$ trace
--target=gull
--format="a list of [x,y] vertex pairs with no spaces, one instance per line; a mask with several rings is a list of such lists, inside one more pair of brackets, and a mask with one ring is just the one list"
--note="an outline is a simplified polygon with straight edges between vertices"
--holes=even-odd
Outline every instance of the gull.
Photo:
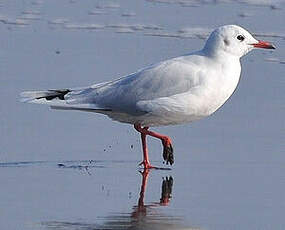
[[172,142],[170,137],[150,130],[150,127],[173,125],[189,123],[206,117],[214,113],[228,100],[235,90],[239,82],[241,71],[240,59],[254,48],[276,49],[271,43],[255,39],[248,31],[238,25],[224,25],[214,30],[209,36],[203,48],[195,52],[156,63],[131,74],[115,80],[92,85],[87,87],[68,89],[57,89],[38,91],[27,91],[21,93],[22,101],[31,103],[48,104],[52,109],[85,111],[103,114],[116,121],[132,124],[141,136],[143,155],[143,160],[140,164],[146,169],[157,168],[150,164],[146,140],[147,135],[161,140],[163,148],[163,158],[166,163],[172,165],[174,161]]

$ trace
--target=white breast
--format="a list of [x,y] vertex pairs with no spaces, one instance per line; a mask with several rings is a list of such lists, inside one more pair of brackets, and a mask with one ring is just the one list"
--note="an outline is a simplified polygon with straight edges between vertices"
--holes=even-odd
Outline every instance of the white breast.
[[219,71],[212,72],[211,76],[205,78],[205,82],[201,87],[201,98],[203,98],[200,105],[202,110],[201,113],[205,112],[205,115],[210,115],[218,109],[228,100],[235,90],[238,84],[240,78],[241,68],[239,60],[229,62],[222,64],[220,68],[214,68]]
[[200,76],[199,75],[195,77],[200,83],[193,87],[187,92],[167,97],[160,98],[149,101],[144,101],[139,103],[140,107],[151,112],[145,116],[142,123],[146,125],[152,126],[176,124],[188,123],[202,118],[208,116],[213,113],[223,105],[235,91],[239,81],[241,69],[239,60],[228,63],[221,63],[215,62],[214,64],[205,62],[206,64],[210,65],[209,71],[201,71]]

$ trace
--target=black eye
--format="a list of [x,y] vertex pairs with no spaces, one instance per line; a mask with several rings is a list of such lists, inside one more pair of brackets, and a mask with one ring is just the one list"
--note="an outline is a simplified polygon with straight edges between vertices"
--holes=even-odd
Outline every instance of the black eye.
[[242,35],[238,35],[237,38],[238,40],[242,41],[246,38]]

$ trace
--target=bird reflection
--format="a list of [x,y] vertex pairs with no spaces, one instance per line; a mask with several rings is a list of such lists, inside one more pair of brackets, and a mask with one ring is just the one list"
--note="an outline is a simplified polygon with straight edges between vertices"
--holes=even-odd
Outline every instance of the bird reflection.
[[128,229],[133,230],[165,230],[194,229],[198,228],[186,228],[182,224],[182,219],[176,216],[165,214],[163,213],[163,209],[170,203],[172,196],[172,190],[174,181],[171,175],[162,179],[161,192],[161,196],[159,201],[145,204],[145,195],[150,174],[150,170],[146,169],[140,172],[142,176],[141,187],[138,201],[137,205],[133,206],[131,213],[116,213],[102,218],[103,224],[86,223],[58,222],[46,222],[42,224],[50,229],[89,230],[104,229],[113,230],[124,230]]
[[181,218],[164,214],[160,208],[161,207],[167,206],[170,202],[172,195],[173,180],[172,176],[166,177],[162,179],[161,192],[161,196],[159,201],[145,204],[145,195],[150,174],[150,170],[146,169],[140,172],[142,176],[141,187],[138,201],[137,205],[133,207],[133,211],[127,214],[119,213],[120,214],[105,217],[105,222],[103,226],[100,226],[101,229],[114,229],[119,230],[123,229],[142,230],[148,230],[152,229],[159,230],[182,229]]
[[152,208],[159,206],[166,206],[169,204],[171,197],[173,182],[173,178],[171,177],[172,176],[163,178],[162,185],[160,202],[154,202],[150,204],[146,205],[145,205],[144,201],[145,193],[147,185],[149,175],[149,171],[150,170],[146,169],[145,170],[141,172],[142,178],[142,180],[140,194],[138,202],[138,205],[133,207],[133,211],[131,217],[133,218],[133,222],[138,222],[148,217],[148,211],[150,212],[150,217],[151,215],[153,220],[154,216],[151,213]]

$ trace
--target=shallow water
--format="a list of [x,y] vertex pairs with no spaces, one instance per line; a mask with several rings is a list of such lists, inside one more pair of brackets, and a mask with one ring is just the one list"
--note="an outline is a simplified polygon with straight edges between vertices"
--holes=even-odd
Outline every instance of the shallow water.
[[[229,1],[216,1],[215,5],[207,1],[100,1],[53,0],[49,1],[0,1],[0,68],[1,90],[0,117],[0,205],[1,209],[0,222],[1,229],[210,229],[284,229],[285,195],[285,168],[284,145],[285,134],[284,87],[284,44],[285,38],[284,21],[285,4],[277,1]],[[219,25],[232,23],[242,25],[261,39],[272,41],[278,48],[273,51],[254,51],[242,59],[243,70],[240,85],[230,100],[211,117],[192,124],[155,129],[170,136],[174,141],[175,163],[170,170],[152,170],[148,173],[141,174],[137,168],[141,158],[141,149],[139,136],[131,126],[112,122],[103,116],[93,114],[50,110],[44,106],[31,105],[18,102],[18,94],[24,90],[74,87],[109,80],[134,71],[152,63],[200,49],[208,32]],[[154,165],[167,167],[162,164],[161,143],[149,137],[150,158]]]

